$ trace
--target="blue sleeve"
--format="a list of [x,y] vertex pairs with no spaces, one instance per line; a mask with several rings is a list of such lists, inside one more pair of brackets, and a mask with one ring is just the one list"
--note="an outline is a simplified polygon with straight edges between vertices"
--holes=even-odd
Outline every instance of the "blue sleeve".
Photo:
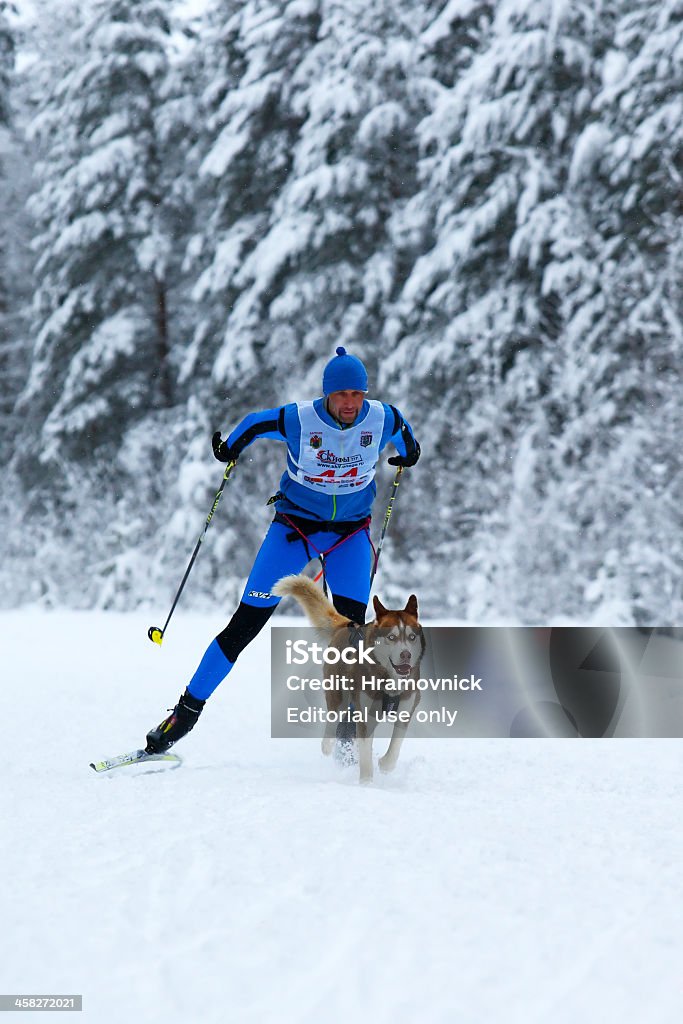
[[283,407],[284,411],[283,422],[284,420],[284,428],[283,432],[289,449],[296,456],[299,450],[301,433],[301,426],[299,416],[298,408],[296,403],[292,403]]
[[227,446],[235,449],[237,456],[257,438],[268,438],[282,441],[286,440],[284,423],[286,407],[277,407],[277,408],[251,413],[241,421],[228,437],[226,442]]
[[411,427],[397,408],[383,403],[385,412],[385,423],[380,445],[380,452],[389,443],[393,444],[399,454],[403,456],[412,455],[418,446]]

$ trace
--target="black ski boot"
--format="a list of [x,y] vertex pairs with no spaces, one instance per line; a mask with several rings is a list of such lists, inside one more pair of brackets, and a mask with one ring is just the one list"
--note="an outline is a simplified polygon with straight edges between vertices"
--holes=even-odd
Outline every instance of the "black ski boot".
[[147,753],[163,753],[192,729],[196,723],[206,702],[196,698],[186,689],[171,714],[146,735],[147,744],[145,749]]

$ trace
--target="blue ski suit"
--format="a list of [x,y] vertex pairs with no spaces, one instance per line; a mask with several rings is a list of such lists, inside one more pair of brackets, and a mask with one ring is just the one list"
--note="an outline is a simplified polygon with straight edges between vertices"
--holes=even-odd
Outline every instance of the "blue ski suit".
[[371,511],[376,492],[374,474],[379,454],[390,442],[402,457],[419,457],[419,446],[408,423],[397,408],[380,402],[365,400],[353,424],[342,424],[329,414],[326,401],[322,397],[312,402],[287,405],[248,414],[228,436],[226,444],[237,457],[259,437],[286,443],[287,465],[274,500],[275,517],[258,552],[237,610],[226,627],[210,644],[187,688],[196,699],[206,700],[232,668],[239,654],[261,630],[281,599],[270,593],[274,583],[284,576],[301,572],[311,559],[324,552],[325,577],[336,609],[355,622],[364,622],[370,587],[373,551],[369,533]]

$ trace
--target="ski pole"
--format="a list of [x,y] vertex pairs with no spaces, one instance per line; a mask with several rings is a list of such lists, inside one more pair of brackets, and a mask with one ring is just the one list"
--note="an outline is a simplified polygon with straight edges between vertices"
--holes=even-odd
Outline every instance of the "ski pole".
[[205,523],[204,528],[197,542],[175,597],[163,628],[150,626],[148,630],[148,636],[151,641],[161,646],[164,635],[179,599],[197,556],[202,543],[217,507],[226,484],[236,463],[228,462],[225,469],[219,489],[215,497]]
[[371,578],[371,585],[374,580],[384,540],[386,534],[393,508],[393,504],[395,499],[404,467],[399,465],[395,476],[391,493],[384,520],[383,528],[380,537]]

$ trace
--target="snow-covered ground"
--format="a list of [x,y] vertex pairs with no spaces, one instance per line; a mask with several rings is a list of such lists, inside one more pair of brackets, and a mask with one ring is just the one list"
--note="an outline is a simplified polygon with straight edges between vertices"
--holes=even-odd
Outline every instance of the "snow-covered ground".
[[148,615],[15,612],[1,615],[3,743],[0,800],[0,992],[83,994],[84,1011],[75,1019],[103,1024],[142,1020],[150,1024],[412,1022],[678,1022],[683,1012],[681,749],[677,740],[532,740],[406,741],[396,774],[360,788],[354,769],[338,769],[312,742],[269,739],[269,640],[266,632],[246,651],[232,675],[215,693],[196,730],[177,747],[185,763],[176,771],[127,770],[97,777],[88,761],[134,748],[174,702],[223,618],[177,614],[161,650],[147,641]]

